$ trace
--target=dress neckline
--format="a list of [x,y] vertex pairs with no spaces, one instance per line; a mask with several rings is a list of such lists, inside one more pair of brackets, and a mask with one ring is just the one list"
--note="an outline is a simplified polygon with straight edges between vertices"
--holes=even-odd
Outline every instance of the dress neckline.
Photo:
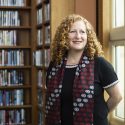
[[77,64],[73,65],[67,65],[64,67],[69,68],[75,68],[79,65]]

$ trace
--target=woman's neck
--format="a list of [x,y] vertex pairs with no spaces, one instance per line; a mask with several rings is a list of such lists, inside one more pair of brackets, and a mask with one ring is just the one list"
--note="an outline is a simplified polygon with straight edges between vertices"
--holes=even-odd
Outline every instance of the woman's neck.
[[78,64],[83,53],[83,51],[70,51],[68,52],[67,61],[67,65],[74,65]]

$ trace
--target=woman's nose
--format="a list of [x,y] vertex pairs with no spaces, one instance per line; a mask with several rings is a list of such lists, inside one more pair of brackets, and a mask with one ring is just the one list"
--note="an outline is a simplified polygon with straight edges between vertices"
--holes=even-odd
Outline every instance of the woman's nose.
[[78,38],[82,37],[81,36],[80,32],[76,32],[76,37]]

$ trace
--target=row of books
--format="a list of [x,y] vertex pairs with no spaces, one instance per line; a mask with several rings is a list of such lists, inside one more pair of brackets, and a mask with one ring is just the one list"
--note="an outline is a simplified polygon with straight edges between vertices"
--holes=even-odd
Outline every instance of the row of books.
[[37,32],[37,45],[40,46],[43,44],[43,31],[42,33],[43,30],[42,29],[38,29]]
[[0,0],[0,6],[25,6],[26,4],[26,0]]
[[41,0],[37,0],[37,4],[41,3],[43,1]]
[[39,110],[38,113],[38,125],[43,125],[43,112]]
[[24,124],[26,123],[25,118],[25,110],[23,109],[17,109],[15,110],[7,110],[9,111],[4,110],[0,110],[0,125],[14,125],[21,124],[19,125]]
[[19,26],[20,25],[20,21],[19,12],[17,11],[8,11],[4,10],[6,11],[0,11],[0,26]]
[[[34,53],[34,64],[35,66],[42,66],[45,65],[45,66],[48,66],[50,61],[50,49],[45,49],[45,50],[37,50],[37,51],[35,51],[35,53]],[[44,61],[43,61],[43,58],[44,58]],[[43,57],[43,56],[45,56]]]
[[[37,44],[39,45],[43,45],[43,31],[42,33],[43,30],[42,29],[38,29],[37,32]],[[45,44],[50,44],[50,25],[46,26],[45,27]]]
[[0,70],[0,86],[12,86],[19,85],[23,85],[24,81],[24,72],[21,70],[10,70],[4,69],[6,70]]
[[50,49],[45,49],[45,66],[48,67],[50,62]]
[[[50,21],[50,4],[48,3],[49,4],[45,4],[44,13],[44,17],[45,15],[44,20],[46,21]],[[42,24],[43,20],[43,15],[42,17],[43,13],[42,12],[43,8],[41,8],[37,10],[37,24]]]
[[43,74],[42,70],[38,70],[37,77],[37,82],[39,87],[42,87],[43,79]]
[[24,66],[24,50],[7,50],[4,49],[0,50],[0,66]]
[[23,90],[24,89],[18,89],[16,90],[0,90],[0,106],[8,106],[15,105],[13,106],[18,105],[23,105],[24,104],[23,93],[24,95]]
[[43,51],[39,50],[38,50],[34,52],[34,65],[37,66],[42,66],[43,65],[43,61],[42,56],[43,58]]
[[45,44],[50,44],[51,40],[50,42],[50,25],[49,25],[45,27]]
[[37,10],[37,24],[42,24],[42,8],[41,8]]
[[44,10],[45,21],[49,21],[50,19],[50,3],[49,3],[45,5],[45,12]]
[[39,106],[43,106],[42,93],[41,89],[38,89],[38,104]]
[[16,40],[17,42],[17,31],[15,30],[0,30],[0,46],[16,46],[17,45]]

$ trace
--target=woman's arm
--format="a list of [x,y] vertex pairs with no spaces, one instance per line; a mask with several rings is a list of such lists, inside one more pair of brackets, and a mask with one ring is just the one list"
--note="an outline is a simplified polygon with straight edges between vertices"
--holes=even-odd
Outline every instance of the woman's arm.
[[119,87],[118,85],[120,84],[116,84],[108,88],[106,88],[107,94],[108,92],[109,97],[107,101],[107,105],[109,110],[109,112],[113,111],[118,104],[119,104],[122,99],[122,98]]

